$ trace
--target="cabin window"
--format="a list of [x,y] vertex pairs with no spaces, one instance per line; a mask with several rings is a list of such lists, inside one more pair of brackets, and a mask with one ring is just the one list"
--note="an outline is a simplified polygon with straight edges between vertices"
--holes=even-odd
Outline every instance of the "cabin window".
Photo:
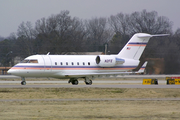
[[66,62],[66,65],[68,65],[68,62]]
[[79,65],[79,62],[77,62],[77,65]]
[[73,65],[74,65],[73,61],[72,64]]
[[83,64],[84,65],[85,65],[84,61]]
[[61,65],[64,65],[62,64],[64,63],[60,62]]
[[57,65],[57,62],[55,62],[55,65]]
[[88,62],[88,65],[90,65],[90,62]]

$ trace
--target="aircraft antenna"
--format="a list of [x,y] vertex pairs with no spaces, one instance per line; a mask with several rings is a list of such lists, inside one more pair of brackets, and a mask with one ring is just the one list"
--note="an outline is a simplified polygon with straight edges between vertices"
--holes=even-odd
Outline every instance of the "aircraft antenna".
[[46,54],[49,55],[51,53],[49,52]]

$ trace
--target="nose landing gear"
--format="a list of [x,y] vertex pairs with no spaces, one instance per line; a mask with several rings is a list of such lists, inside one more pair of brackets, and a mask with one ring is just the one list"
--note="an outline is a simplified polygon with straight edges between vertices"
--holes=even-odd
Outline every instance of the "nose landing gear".
[[21,81],[21,85],[26,85],[26,82],[24,77],[21,77],[22,83]]

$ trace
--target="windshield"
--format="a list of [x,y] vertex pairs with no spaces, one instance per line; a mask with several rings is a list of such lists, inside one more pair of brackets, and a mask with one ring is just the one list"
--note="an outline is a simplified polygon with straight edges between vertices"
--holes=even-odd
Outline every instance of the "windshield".
[[24,60],[19,63],[28,63],[29,60]]
[[38,63],[38,60],[34,59],[33,60],[31,59],[26,59],[20,62],[21,63]]

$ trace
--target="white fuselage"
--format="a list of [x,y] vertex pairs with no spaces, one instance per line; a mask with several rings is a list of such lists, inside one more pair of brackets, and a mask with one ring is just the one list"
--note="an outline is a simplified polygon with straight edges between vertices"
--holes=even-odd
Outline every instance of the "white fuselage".
[[[64,78],[68,78],[75,77],[75,78],[90,76],[101,74],[106,74],[117,72],[124,72],[129,71],[136,68],[139,63],[139,60],[125,59],[125,62],[122,64],[118,64],[112,67],[103,67],[99,66],[96,62],[96,55],[32,55],[34,56],[27,57],[25,62],[20,63],[11,68],[8,72],[18,76],[25,77],[45,77]],[[105,62],[112,62],[112,60],[110,59],[106,59]],[[110,55],[113,57],[119,57],[116,55]],[[28,60],[31,61],[31,60],[34,62],[27,62]],[[36,62],[33,61],[38,61]]]

